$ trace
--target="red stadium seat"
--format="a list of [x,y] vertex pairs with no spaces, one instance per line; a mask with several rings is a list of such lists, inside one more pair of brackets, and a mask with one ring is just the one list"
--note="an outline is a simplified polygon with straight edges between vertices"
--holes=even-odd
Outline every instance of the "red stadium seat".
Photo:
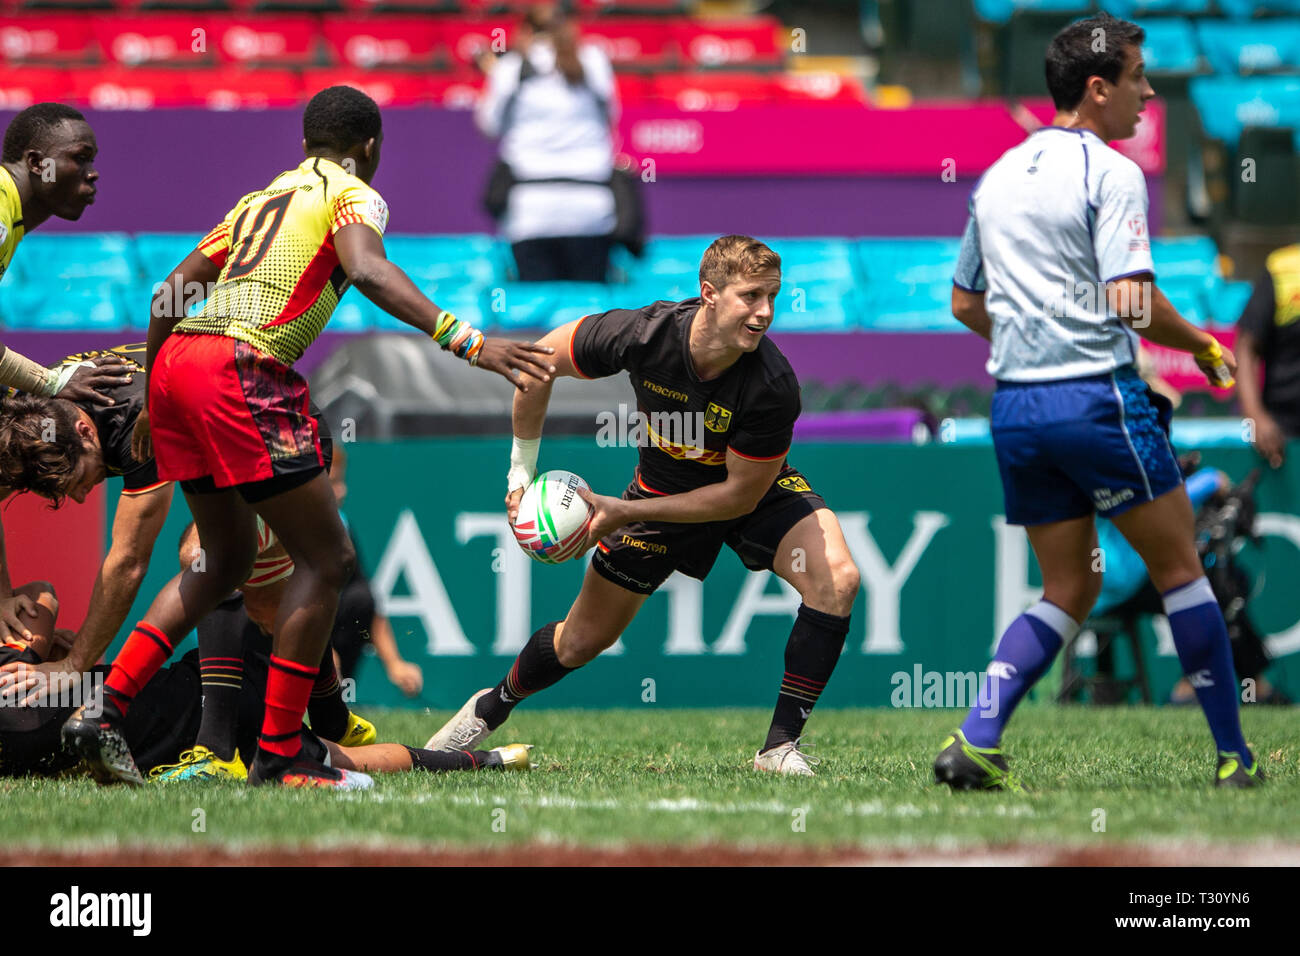
[[688,5],[687,0],[578,0],[577,9],[581,16],[593,16],[614,13],[644,13],[667,14],[684,12]]
[[316,19],[310,16],[292,15],[281,17],[242,17],[214,19],[210,45],[215,37],[215,48],[220,61],[235,64],[257,64],[291,66],[315,66],[318,61],[318,32]]
[[21,110],[34,103],[60,100],[66,97],[70,82],[68,72],[59,69],[38,67],[2,67],[0,71],[0,110]]
[[0,18],[0,52],[8,63],[72,63],[93,62],[98,51],[90,21],[84,16],[60,14]]
[[783,50],[778,44],[779,21],[771,17],[755,17],[740,21],[699,21],[686,19],[675,21],[674,30],[678,38],[684,61],[702,67],[773,67],[782,64]]
[[68,88],[72,98],[78,103],[95,109],[114,110],[145,110],[160,107],[175,107],[196,105],[189,71],[155,68],[131,68],[112,66],[99,69],[70,70],[71,83]]
[[643,75],[623,73],[616,73],[615,80],[620,103],[625,106],[643,103],[652,98],[653,93],[649,79]]
[[674,63],[677,56],[676,37],[670,21],[650,18],[607,18],[583,23],[580,31],[582,40],[600,45],[616,69],[659,69]]
[[208,17],[200,14],[181,14],[169,13],[138,16],[108,16],[92,18],[92,27],[104,61],[128,66],[149,65],[206,66],[215,60],[215,40]]
[[736,109],[743,103],[771,102],[775,95],[775,85],[769,75],[750,73],[697,73],[656,75],[649,78],[651,94],[656,98],[670,101],[683,111],[727,111]]
[[433,105],[451,109],[473,109],[483,86],[483,79],[481,75],[463,72],[458,74],[433,76],[429,78],[430,99]]
[[230,6],[241,13],[254,12],[282,13],[287,11],[293,13],[314,13],[337,12],[343,8],[342,0],[230,0]]
[[353,13],[393,12],[414,13],[433,13],[454,12],[460,10],[465,5],[455,0],[342,0],[344,9]]
[[195,105],[221,110],[258,109],[295,106],[303,100],[303,81],[297,72],[285,69],[264,69],[248,70],[236,67],[226,67],[213,72],[191,74]]
[[302,74],[304,96],[308,98],[323,89],[333,85],[345,85],[354,87],[366,93],[381,107],[396,106],[424,105],[429,103],[433,94],[432,78],[424,73],[387,70],[341,70],[334,68],[304,70]]
[[337,62],[345,66],[366,69],[385,66],[432,67],[442,36],[432,19],[401,16],[379,17],[358,20],[345,16],[326,18],[324,22],[324,37]]
[[482,19],[444,18],[437,21],[442,37],[442,43],[448,62],[452,67],[472,65],[476,56],[485,51],[500,53],[507,51],[517,23],[516,18],[500,17]]
[[778,99],[801,103],[858,103],[869,106],[870,100],[862,84],[855,78],[827,71],[823,72],[792,72],[776,74],[773,78],[775,93]]

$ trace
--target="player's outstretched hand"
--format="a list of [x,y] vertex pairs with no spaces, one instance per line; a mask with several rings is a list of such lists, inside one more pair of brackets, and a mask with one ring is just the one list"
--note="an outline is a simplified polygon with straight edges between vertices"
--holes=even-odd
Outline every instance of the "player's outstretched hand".
[[33,637],[27,624],[22,620],[21,615],[28,615],[34,618],[37,612],[37,604],[24,594],[13,594],[8,597],[0,600],[0,641],[13,640],[29,641]]
[[556,369],[546,357],[554,352],[552,347],[491,337],[485,337],[476,366],[505,376],[520,391],[527,391],[528,377],[547,383]]
[[419,666],[404,659],[393,662],[391,666],[387,668],[387,675],[390,682],[395,686],[407,697],[415,697],[420,693],[423,687],[423,674]]
[[58,695],[59,699],[66,699],[69,689],[79,685],[82,677],[79,672],[67,670],[62,663],[49,662],[33,665],[22,662],[12,662],[0,667],[0,698],[12,706],[41,706],[53,695]]
[[131,452],[136,461],[141,462],[148,461],[152,456],[151,426],[147,408],[142,408],[133,429],[131,441]]
[[599,540],[608,534],[628,524],[627,504],[623,499],[594,494],[584,488],[578,488],[577,492],[594,510],[584,551],[594,547]]
[[95,359],[92,365],[84,365],[76,369],[61,390],[57,393],[57,397],[76,402],[92,402],[99,405],[114,405],[114,400],[99,390],[126,385],[131,381],[131,371],[119,356],[109,355]]

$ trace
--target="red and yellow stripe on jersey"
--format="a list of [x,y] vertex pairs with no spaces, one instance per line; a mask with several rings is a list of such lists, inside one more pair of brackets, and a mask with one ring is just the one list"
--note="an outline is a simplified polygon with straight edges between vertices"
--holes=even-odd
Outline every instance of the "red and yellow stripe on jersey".
[[334,233],[348,224],[367,224],[382,236],[388,221],[388,206],[375,190],[331,160],[311,156],[296,168],[279,175],[266,189],[243,196],[219,225],[204,238],[197,249],[222,268],[218,281],[199,313],[176,324],[175,331],[183,333],[216,334],[241,340],[291,366],[323,329],[347,284],[334,247]]
[[18,246],[25,234],[21,201],[16,184],[10,172],[6,169],[0,168],[0,278],[5,273]]
[[295,568],[295,564],[279,543],[273,531],[265,523],[259,515],[257,520],[258,546],[258,554],[249,576],[241,588],[253,588],[264,587],[291,576]]

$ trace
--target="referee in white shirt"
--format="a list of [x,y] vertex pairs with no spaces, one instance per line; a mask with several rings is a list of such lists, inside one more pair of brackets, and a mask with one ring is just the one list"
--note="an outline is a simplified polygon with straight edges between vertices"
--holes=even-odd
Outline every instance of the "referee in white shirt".
[[614,195],[610,187],[613,150],[611,127],[618,109],[613,70],[598,46],[577,44],[576,27],[552,6],[531,9],[517,31],[517,50],[503,55],[490,69],[486,90],[476,109],[476,121],[483,134],[500,139],[500,156],[513,174],[515,184],[510,190],[500,230],[511,243],[521,281],[569,280],[605,282],[612,234],[616,224]]
[[1236,360],[1209,335],[1186,322],[1156,287],[1148,236],[1146,183],[1137,165],[1106,144],[1133,136],[1145,102],[1155,95],[1144,73],[1139,26],[1103,14],[1063,28],[1047,48],[1046,79],[1057,111],[1052,126],[1037,131],[997,160],[975,187],[953,288],[952,310],[959,320],[992,343],[988,369],[997,381],[990,424],[1004,489],[1007,522],[1025,526],[1042,572],[1045,598],[1016,619],[1003,634],[984,678],[986,685],[963,725],[946,740],[935,764],[936,780],[958,789],[1021,789],[999,748],[1001,733],[1022,696],[1046,672],[1063,643],[1073,638],[1098,596],[1102,576],[1093,568],[1097,546],[1094,513],[1108,517],[1140,554],[1162,595],[1181,665],[1197,694],[1219,752],[1215,785],[1250,787],[1263,779],[1240,731],[1237,687],[1226,628],[1194,546],[1192,510],[1168,436],[1170,404],[1147,388],[1134,369],[1138,334],[1155,343],[1192,353],[1214,386],[1230,387]]

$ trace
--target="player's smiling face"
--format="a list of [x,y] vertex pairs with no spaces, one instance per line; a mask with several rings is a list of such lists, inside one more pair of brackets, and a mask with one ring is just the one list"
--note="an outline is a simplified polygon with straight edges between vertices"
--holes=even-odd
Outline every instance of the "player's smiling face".
[[746,352],[755,350],[773,321],[775,299],[781,288],[781,273],[777,270],[769,270],[755,275],[734,278],[718,293],[714,307],[717,316],[716,327],[726,344]]
[[78,220],[87,206],[93,203],[97,189],[98,172],[94,166],[98,148],[93,132],[87,122],[67,120],[59,124],[51,131],[43,160],[53,160],[53,166],[43,161],[35,171],[34,180],[45,185],[42,197],[54,215],[69,220]]

